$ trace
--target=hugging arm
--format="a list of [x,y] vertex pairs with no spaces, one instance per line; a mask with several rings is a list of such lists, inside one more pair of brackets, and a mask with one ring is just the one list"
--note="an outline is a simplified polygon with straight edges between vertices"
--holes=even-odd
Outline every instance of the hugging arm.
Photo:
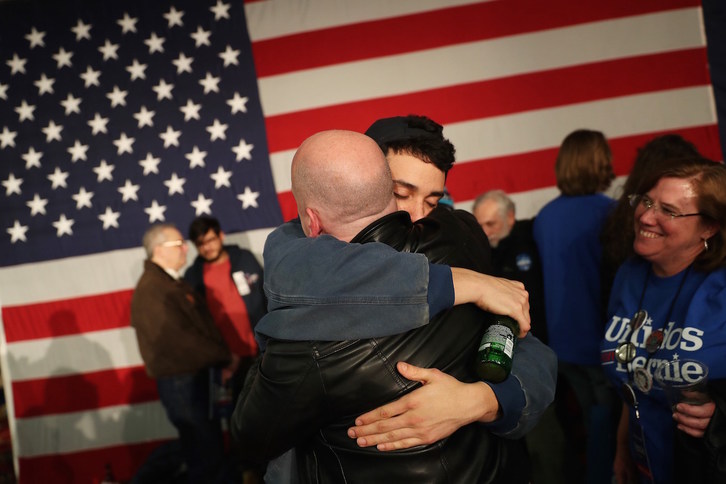
[[408,448],[412,446],[431,443],[448,436],[462,426],[476,421],[486,424],[493,433],[508,438],[520,438],[532,429],[553,399],[556,383],[557,361],[553,352],[531,334],[520,340],[514,351],[512,372],[506,380],[497,384],[490,384],[485,382],[463,383],[435,369],[425,369],[406,364],[398,367],[404,377],[422,382],[423,386],[398,400],[361,415],[347,434],[363,447],[376,445],[379,450],[394,450]]

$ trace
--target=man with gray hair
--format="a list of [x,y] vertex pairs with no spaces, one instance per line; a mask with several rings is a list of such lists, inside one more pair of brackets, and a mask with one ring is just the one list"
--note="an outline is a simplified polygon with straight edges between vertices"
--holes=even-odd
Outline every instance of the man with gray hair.
[[211,368],[226,365],[230,359],[230,354],[202,298],[180,276],[179,270],[186,264],[187,243],[177,228],[170,224],[158,224],[149,228],[143,236],[143,244],[148,258],[144,262],[144,271],[138,282],[131,301],[131,325],[135,328],[140,353],[149,376],[156,379],[159,397],[169,419],[178,431],[189,482],[232,482],[231,471],[224,454],[224,442],[220,422],[210,417],[209,381]]
[[497,189],[485,192],[477,197],[472,208],[472,213],[487,236],[492,250],[492,261],[496,275],[502,277],[523,282],[530,295],[530,310],[532,333],[547,344],[547,328],[545,320],[542,274],[541,264],[538,251],[532,235],[533,219],[515,220],[515,204],[505,192]]
[[515,223],[515,205],[503,190],[491,190],[477,197],[472,208],[472,212],[489,239],[490,245],[493,248],[498,246],[500,240],[507,237]]

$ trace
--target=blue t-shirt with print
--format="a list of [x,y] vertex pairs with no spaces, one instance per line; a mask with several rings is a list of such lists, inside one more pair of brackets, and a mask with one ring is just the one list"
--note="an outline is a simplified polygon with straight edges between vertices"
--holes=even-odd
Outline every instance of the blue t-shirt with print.
[[[637,257],[627,261],[619,270],[614,282],[609,305],[605,336],[601,346],[601,360],[604,370],[621,394],[623,382],[631,381],[636,368],[645,367],[652,376],[658,366],[673,360],[679,361],[678,367],[683,367],[685,360],[697,360],[708,365],[708,379],[720,379],[726,377],[726,269],[720,269],[707,274],[691,268],[669,277],[661,278],[653,274],[647,261]],[[654,381],[653,388],[645,394],[632,385],[639,405],[640,422],[654,483],[671,483],[675,424],[663,389]],[[629,365],[617,362],[615,351],[619,343],[631,341],[636,347],[635,359]],[[664,335],[660,348],[653,355],[648,354],[645,343],[649,335],[656,330],[662,330]],[[642,327],[634,332],[629,330],[630,320],[639,309],[644,309],[648,315]],[[633,448],[634,433],[639,429],[634,410],[630,405],[630,431],[631,453],[638,461],[638,454]],[[674,372],[673,379],[681,379],[680,372]]]

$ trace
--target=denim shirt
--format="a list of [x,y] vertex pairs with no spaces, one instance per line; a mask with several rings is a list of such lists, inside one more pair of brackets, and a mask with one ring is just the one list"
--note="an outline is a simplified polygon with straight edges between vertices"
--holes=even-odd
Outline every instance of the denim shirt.
[[[430,315],[428,297],[444,297],[446,304],[444,308],[441,301],[432,301],[432,307],[443,309],[453,304],[453,283],[448,270],[448,282],[451,286],[451,296],[445,291],[429,292],[429,275],[433,286],[447,283],[445,272],[441,272],[421,254],[398,252],[382,243],[351,244],[326,236],[306,238],[298,220],[281,225],[269,235],[264,248],[265,290],[268,300],[268,313],[255,328],[258,339],[263,345],[266,337],[294,340],[339,340],[380,337],[407,331],[428,323]],[[554,398],[557,369],[557,360],[553,352],[531,334],[516,344],[511,376],[499,384],[489,384],[498,399],[502,413],[502,417],[486,426],[495,434],[509,438],[519,438],[531,430]],[[295,323],[292,322],[291,312],[295,313]]]

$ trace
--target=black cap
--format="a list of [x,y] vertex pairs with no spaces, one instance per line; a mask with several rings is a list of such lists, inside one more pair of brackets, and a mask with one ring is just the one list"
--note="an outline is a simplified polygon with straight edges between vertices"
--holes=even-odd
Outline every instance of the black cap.
[[388,143],[394,141],[401,141],[422,138],[438,138],[442,135],[417,127],[411,127],[409,124],[409,117],[397,116],[395,117],[383,118],[376,121],[366,130],[365,134],[373,139],[379,144]]

